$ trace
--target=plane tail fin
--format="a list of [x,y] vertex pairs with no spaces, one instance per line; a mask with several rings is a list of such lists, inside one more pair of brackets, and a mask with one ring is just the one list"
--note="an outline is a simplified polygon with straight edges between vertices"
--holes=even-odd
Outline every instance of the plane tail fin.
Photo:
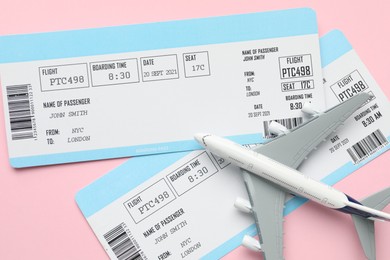
[[[358,235],[366,257],[370,260],[376,260],[375,239],[375,234],[374,223],[371,219],[366,219],[356,215],[351,215],[353,219]],[[390,187],[369,196],[361,201],[363,205],[377,210],[381,210],[385,207],[390,203]]]

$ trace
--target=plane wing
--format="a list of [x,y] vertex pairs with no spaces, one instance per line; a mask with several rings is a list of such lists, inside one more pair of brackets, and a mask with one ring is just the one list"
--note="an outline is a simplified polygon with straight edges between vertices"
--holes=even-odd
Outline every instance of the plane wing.
[[[361,93],[313,118],[307,122],[299,126],[288,133],[280,136],[265,144],[256,146],[253,150],[288,166],[296,169],[309,154],[313,150],[345,121],[350,116],[370,98],[370,95],[366,93]],[[280,187],[265,180],[247,171],[242,170],[245,185],[249,196],[261,246],[267,260],[276,260],[283,259],[283,211],[285,199],[285,191]]]
[[242,171],[252,208],[252,210],[262,250],[265,259],[283,259],[283,212],[285,200],[285,192],[275,185],[261,178],[246,171]]
[[254,150],[292,168],[296,169],[314,148],[315,148],[333,132],[335,132],[338,127],[342,125],[345,120],[350,116],[370,98],[369,93],[362,93],[316,116],[310,120],[294,129],[288,134],[280,136],[265,144],[255,147]]

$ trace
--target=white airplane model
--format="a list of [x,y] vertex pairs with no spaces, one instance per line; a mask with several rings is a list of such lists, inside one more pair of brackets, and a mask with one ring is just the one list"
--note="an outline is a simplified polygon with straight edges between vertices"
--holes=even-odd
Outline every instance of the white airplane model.
[[323,113],[315,115],[312,119],[300,126],[290,131],[283,129],[279,129],[280,136],[265,144],[257,146],[252,150],[226,139],[209,134],[196,134],[195,139],[207,150],[241,168],[249,197],[251,203],[239,201],[236,205],[241,210],[253,213],[260,243],[250,237],[244,237],[243,244],[255,250],[261,251],[267,260],[283,259],[283,211],[286,194],[291,194],[307,198],[324,206],[352,215],[362,246],[367,257],[371,260],[375,259],[375,241],[373,220],[390,221],[390,214],[381,211],[390,201],[390,187],[367,198],[361,203],[347,195],[325,184],[309,178],[296,170],[301,163],[313,149],[340,126],[353,112],[369,100],[371,96],[366,93],[361,93]]

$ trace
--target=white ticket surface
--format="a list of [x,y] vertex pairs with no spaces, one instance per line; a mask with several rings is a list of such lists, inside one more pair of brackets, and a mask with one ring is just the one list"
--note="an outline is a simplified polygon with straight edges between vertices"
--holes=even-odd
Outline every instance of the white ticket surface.
[[[238,211],[233,206],[236,197],[248,197],[238,168],[225,164],[203,150],[189,153],[177,153],[135,158],[131,159],[105,176],[80,191],[76,196],[76,200],[82,212],[111,259],[121,259],[125,256],[134,259],[138,257],[145,259],[217,259],[239,246],[244,235],[256,235],[256,229],[251,216]],[[302,165],[301,172],[331,185],[337,182],[377,156],[389,149],[390,129],[388,124],[390,109],[388,101],[342,33],[334,30],[321,39],[321,52],[324,69],[324,81],[327,88],[329,107],[362,91],[371,91],[376,97],[354,114],[328,142],[323,143]],[[304,203],[305,199],[293,198],[286,202],[285,216]]]
[[23,167],[120,157],[186,151],[201,148],[192,138],[194,133],[208,130],[222,136],[229,137],[242,144],[262,142],[262,122],[274,118],[294,118],[298,116],[300,104],[294,101],[294,96],[303,96],[303,100],[325,107],[316,18],[311,9],[294,9],[290,10],[201,19],[64,32],[0,37],[0,73],[10,162],[13,167]]

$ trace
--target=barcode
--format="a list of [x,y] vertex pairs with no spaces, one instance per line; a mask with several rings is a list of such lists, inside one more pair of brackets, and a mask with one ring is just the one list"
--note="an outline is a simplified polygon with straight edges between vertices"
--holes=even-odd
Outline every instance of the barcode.
[[30,86],[29,83],[24,85],[15,85],[6,87],[7,94],[10,124],[12,140],[16,140],[29,139],[34,138],[33,123],[32,125],[33,116],[31,110],[30,98],[28,90]]
[[104,233],[104,237],[107,242],[115,255],[119,260],[143,260],[139,252],[134,244],[126,232],[124,228],[124,223],[120,224],[105,234]]
[[347,151],[351,157],[354,163],[355,164],[360,162],[371,155],[384,146],[388,144],[387,140],[381,131],[378,129],[355,144],[351,147],[347,149]]
[[284,126],[288,129],[290,130],[298,126],[303,123],[303,118],[301,117],[297,117],[295,118],[278,119],[274,120],[266,121],[263,122],[264,128],[264,137],[267,138],[272,138],[276,136],[270,132],[269,129],[269,124],[273,121],[275,121],[280,124]]

